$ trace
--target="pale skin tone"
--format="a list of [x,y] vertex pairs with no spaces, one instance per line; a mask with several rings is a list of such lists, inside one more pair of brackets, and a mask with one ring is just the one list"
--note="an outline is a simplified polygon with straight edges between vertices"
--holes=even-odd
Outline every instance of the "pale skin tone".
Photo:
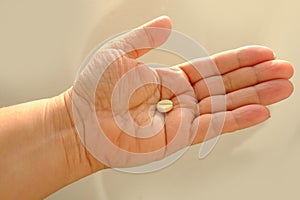
[[[0,195],[5,199],[39,199],[47,196],[61,188],[95,172],[110,167],[115,167],[100,162],[89,153],[81,142],[74,126],[74,121],[72,113],[72,95],[74,91],[74,86],[68,90],[56,97],[0,109],[0,178]],[[186,105],[191,109],[187,112],[198,111],[187,126],[191,129],[195,124],[199,124],[194,136],[187,144],[183,142],[182,147],[187,145],[201,143],[204,139],[212,115],[216,116],[222,113],[226,114],[225,123],[221,133],[228,133],[256,125],[270,118],[270,112],[266,106],[280,101],[288,97],[293,92],[293,87],[289,80],[293,74],[293,66],[286,61],[276,60],[273,51],[268,48],[257,46],[250,46],[220,53],[211,57],[220,72],[225,89],[225,94],[216,92],[210,95],[204,81],[213,77],[202,77],[195,73],[195,66],[188,62],[175,66],[169,73],[157,71],[160,78],[167,81],[169,77],[188,82],[191,90],[186,87],[182,92],[187,94],[188,98],[195,99]],[[167,119],[164,130],[154,137],[144,140],[130,137],[117,128],[111,116],[110,100],[113,86],[118,78],[128,70],[143,65],[135,60],[151,49],[133,51],[123,56],[116,62],[109,67],[104,78],[100,80],[97,90],[95,102],[100,124],[104,124],[105,128],[111,130],[106,134],[117,146],[132,152],[148,152],[167,145],[166,141],[170,141],[176,131],[180,113],[179,109],[180,105],[175,101],[180,97],[166,89],[151,85],[140,88],[130,99],[130,114],[138,124],[149,123],[149,116],[145,115],[151,105],[155,105],[162,98],[173,99],[175,108],[167,114]],[[129,35],[127,39],[120,42],[111,43],[109,47],[119,51],[125,46],[122,42],[135,41],[135,37],[151,39],[154,48],[163,43],[167,36],[155,35]],[[162,17],[144,25],[144,27],[157,27],[171,29],[170,18]],[[226,98],[226,110],[211,110],[210,103],[212,98],[217,98],[221,96]],[[107,158],[117,166],[126,167],[136,164],[145,164],[138,161],[136,163],[114,162],[114,158]],[[89,79],[82,80],[85,84],[89,85]],[[161,158],[156,158],[145,161],[147,163]],[[101,67],[101,63],[96,66]]]

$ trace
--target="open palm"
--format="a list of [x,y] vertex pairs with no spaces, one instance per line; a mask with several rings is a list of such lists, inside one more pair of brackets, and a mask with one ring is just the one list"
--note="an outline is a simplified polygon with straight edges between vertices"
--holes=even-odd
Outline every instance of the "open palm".
[[[288,80],[293,74],[292,66],[287,62],[274,60],[274,53],[268,48],[257,46],[250,46],[217,54],[206,60],[195,60],[166,69],[152,69],[136,59],[161,44],[169,37],[166,32],[153,31],[147,28],[160,28],[172,30],[169,18],[165,17],[160,17],[135,30],[123,37],[111,42],[97,52],[89,62],[86,68],[79,77],[73,89],[73,93],[87,101],[89,105],[94,105],[98,124],[101,128],[101,131],[116,148],[109,148],[103,149],[102,145],[97,145],[98,141],[91,139],[87,142],[86,138],[94,128],[87,128],[88,124],[84,126],[84,134],[79,133],[81,140],[93,156],[106,165],[113,167],[128,167],[147,163],[161,159],[182,148],[194,144],[199,143],[223,133],[231,132],[255,125],[266,120],[270,115],[266,106],[286,98],[292,93],[293,87]],[[172,100],[174,107],[169,113],[161,113],[156,110],[156,104],[163,99]],[[92,96],[86,95],[89,90],[94,91]],[[79,105],[74,104],[78,111],[83,108]],[[88,120],[81,118],[83,125]],[[97,85],[93,90],[89,85]],[[205,66],[206,73],[202,73]],[[137,48],[141,46],[146,48]]]

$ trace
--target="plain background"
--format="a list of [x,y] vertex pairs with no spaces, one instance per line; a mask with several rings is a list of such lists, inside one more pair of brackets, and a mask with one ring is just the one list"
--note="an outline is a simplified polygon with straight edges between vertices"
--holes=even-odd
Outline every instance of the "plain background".
[[294,64],[296,72],[293,80],[295,91],[292,97],[271,107],[272,118],[267,122],[255,127],[222,137],[211,154],[204,160],[197,159],[198,146],[193,147],[179,160],[171,166],[158,172],[140,175],[132,175],[109,170],[97,173],[59,191],[48,198],[49,200],[72,199],[144,200],[157,199],[211,199],[242,199],[246,200],[261,199],[299,199],[300,159],[300,129],[299,108],[300,96],[298,90],[300,83],[298,68],[300,64],[299,54],[300,50],[299,1],[295,0],[276,1],[272,0],[254,0],[250,1],[232,0],[225,1],[213,0],[110,0],[17,0],[0,0],[0,106],[6,106],[31,100],[54,96],[68,88],[72,83],[82,60],[96,44],[113,35],[135,27],[159,15],[169,15],[173,21],[174,29],[182,32],[192,37],[202,44],[209,52],[213,53],[250,44],[259,44],[268,46],[274,49],[279,59],[286,59]]

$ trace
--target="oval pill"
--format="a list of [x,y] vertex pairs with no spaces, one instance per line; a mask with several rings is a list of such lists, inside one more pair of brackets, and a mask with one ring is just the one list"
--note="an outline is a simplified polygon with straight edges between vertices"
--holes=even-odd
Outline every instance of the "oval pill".
[[168,112],[173,109],[173,102],[169,100],[162,100],[158,102],[156,106],[157,110],[162,113],[164,113]]

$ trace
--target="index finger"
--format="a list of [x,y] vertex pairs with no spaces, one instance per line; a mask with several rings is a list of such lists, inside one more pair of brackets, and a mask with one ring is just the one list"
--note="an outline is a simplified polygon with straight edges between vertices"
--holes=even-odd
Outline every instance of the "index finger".
[[194,84],[199,81],[205,78],[222,75],[240,68],[255,65],[267,61],[275,59],[275,53],[269,48],[261,46],[247,46],[240,48],[231,50],[219,53],[207,58],[201,58],[180,64],[174,67],[179,68],[184,71],[187,76],[192,84]]

